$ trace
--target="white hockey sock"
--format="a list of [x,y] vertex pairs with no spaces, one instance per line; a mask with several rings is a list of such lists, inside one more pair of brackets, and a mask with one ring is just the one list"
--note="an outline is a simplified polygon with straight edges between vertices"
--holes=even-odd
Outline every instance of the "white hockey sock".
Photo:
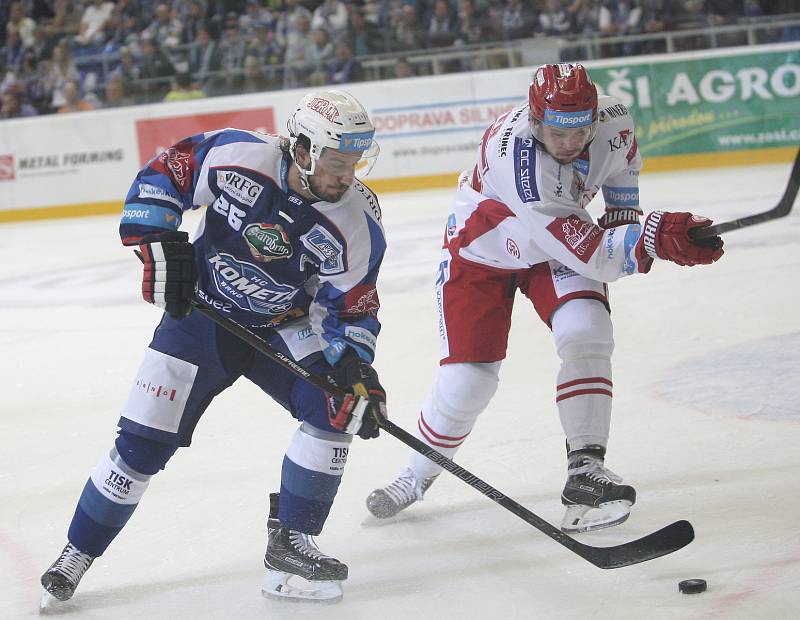
[[[449,458],[454,455],[470,433],[478,416],[489,403],[497,388],[500,362],[491,363],[457,363],[440,366],[435,382],[430,394],[423,405],[414,434],[418,438]],[[417,452],[413,452],[408,465],[421,480],[437,474],[443,469]]]
[[562,364],[557,378],[556,399],[560,418],[570,449],[576,449],[591,445],[608,445],[612,400],[612,386],[611,355],[613,351],[613,330],[609,314],[601,303],[587,299],[576,299],[566,303],[555,313],[552,323],[556,345]]

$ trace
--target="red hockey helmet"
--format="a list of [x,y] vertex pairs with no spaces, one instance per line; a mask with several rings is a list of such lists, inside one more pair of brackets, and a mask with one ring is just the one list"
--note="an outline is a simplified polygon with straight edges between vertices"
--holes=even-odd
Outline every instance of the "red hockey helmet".
[[531,129],[536,140],[542,141],[542,124],[564,129],[591,126],[587,143],[593,138],[597,128],[598,110],[598,98],[596,88],[584,67],[580,63],[543,64],[535,71],[529,91],[529,100],[531,116]]

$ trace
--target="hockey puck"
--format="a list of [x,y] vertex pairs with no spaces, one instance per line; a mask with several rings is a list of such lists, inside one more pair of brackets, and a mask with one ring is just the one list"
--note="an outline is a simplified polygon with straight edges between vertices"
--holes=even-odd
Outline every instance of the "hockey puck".
[[678,587],[680,592],[684,594],[693,594],[705,592],[707,588],[706,580],[701,579],[688,579],[679,582]]

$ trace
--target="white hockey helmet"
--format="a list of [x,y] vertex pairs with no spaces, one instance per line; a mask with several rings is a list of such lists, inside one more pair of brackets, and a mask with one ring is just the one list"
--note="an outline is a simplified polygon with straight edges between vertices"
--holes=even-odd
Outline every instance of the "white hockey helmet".
[[365,109],[357,99],[348,93],[340,90],[311,92],[303,98],[288,119],[287,126],[289,134],[291,155],[296,161],[296,147],[302,135],[308,139],[308,143],[302,145],[308,148],[311,160],[311,168],[307,170],[300,170],[303,182],[307,184],[307,177],[314,174],[317,162],[325,147],[345,153],[362,153],[362,158],[357,166],[358,176],[366,176],[374,164],[379,152],[378,144],[373,139],[375,130]]

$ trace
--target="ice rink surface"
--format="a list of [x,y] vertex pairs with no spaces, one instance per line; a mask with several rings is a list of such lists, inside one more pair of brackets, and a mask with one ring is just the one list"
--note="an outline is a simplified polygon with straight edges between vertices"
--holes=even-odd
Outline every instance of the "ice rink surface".
[[[352,444],[350,463],[319,547],[351,566],[342,603],[327,606],[269,601],[260,594],[268,491],[277,490],[282,456],[296,423],[244,379],[214,401],[198,427],[192,448],[180,451],[152,484],[126,529],[90,570],[63,615],[82,619],[279,618],[596,619],[767,619],[796,617],[800,606],[799,469],[800,422],[800,208],[785,219],[726,234],[726,255],[716,266],[687,269],[658,261],[650,275],[629,277],[610,286],[617,346],[614,357],[614,412],[607,464],[638,489],[638,501],[628,523],[579,538],[592,545],[621,544],[685,517],[695,526],[696,540],[685,549],[642,565],[607,571],[595,568],[446,472],[424,500],[391,523],[379,522],[367,514],[363,499],[404,465],[410,450],[391,436]],[[116,216],[0,225],[0,328],[2,391],[0,411],[0,619],[36,616],[40,575],[59,554],[75,504],[90,470],[115,439],[115,422],[159,314],[139,299],[140,262],[118,242]],[[523,297],[517,300],[509,350],[498,393],[455,460],[551,523],[559,523],[565,470],[564,443],[554,401],[556,356],[549,332]],[[388,393],[391,419],[410,431],[436,369],[438,348],[433,282],[451,191],[386,194],[381,199],[389,248],[380,281],[382,331],[376,364]],[[785,189],[789,165],[644,175],[641,180],[643,209],[690,210],[722,221],[772,208]],[[678,593],[679,579],[706,578],[709,591],[698,596]],[[198,217],[186,217],[184,228],[193,229]]]

